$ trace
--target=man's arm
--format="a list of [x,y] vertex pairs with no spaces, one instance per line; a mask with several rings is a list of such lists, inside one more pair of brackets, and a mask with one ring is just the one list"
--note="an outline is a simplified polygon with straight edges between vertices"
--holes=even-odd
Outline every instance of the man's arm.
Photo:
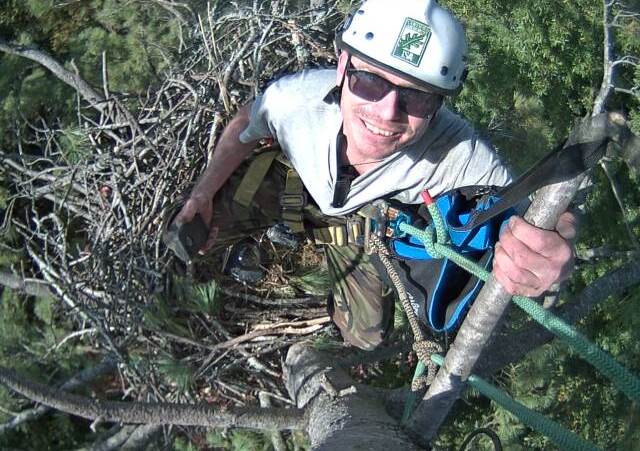
[[210,229],[209,239],[204,249],[210,247],[214,240],[217,233],[215,225],[211,224],[212,214],[212,198],[257,145],[257,141],[246,143],[241,142],[239,137],[249,124],[249,118],[251,107],[250,103],[240,108],[238,112],[225,128],[215,148],[210,161],[207,167],[192,191],[188,199],[180,212],[176,217],[175,221],[179,223],[186,223],[191,221],[198,213]]
[[493,275],[510,294],[534,297],[541,295],[553,285],[566,279],[573,269],[574,256],[571,242],[576,236],[576,217],[570,213],[564,212],[560,217],[554,231],[540,229],[528,223],[521,218],[513,216],[502,232],[499,241],[496,245],[493,266]]

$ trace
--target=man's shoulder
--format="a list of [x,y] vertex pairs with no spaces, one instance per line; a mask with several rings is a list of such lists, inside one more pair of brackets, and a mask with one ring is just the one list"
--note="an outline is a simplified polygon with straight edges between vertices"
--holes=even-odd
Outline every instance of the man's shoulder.
[[289,100],[297,103],[322,102],[325,97],[336,85],[336,73],[335,69],[306,69],[299,72],[285,75],[280,77],[269,84],[266,91],[281,96],[286,96]]
[[476,134],[474,127],[464,118],[450,109],[443,106],[438,113],[434,121],[432,129],[434,134],[457,135],[463,139],[467,139]]

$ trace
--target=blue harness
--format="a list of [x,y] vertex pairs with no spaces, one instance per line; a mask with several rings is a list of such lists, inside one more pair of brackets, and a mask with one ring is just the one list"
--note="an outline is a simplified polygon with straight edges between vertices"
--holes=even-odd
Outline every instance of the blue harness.
[[[575,142],[568,140],[548,154],[510,185],[499,189],[494,187],[470,187],[457,189],[439,196],[436,200],[436,204],[443,218],[451,243],[455,250],[472,259],[487,269],[491,267],[494,246],[498,239],[501,226],[515,213],[513,207],[539,188],[554,183],[570,179],[594,166],[606,152],[608,138],[601,138],[591,142]],[[436,259],[429,254],[418,240],[405,235],[397,228],[404,220],[415,226],[423,228],[428,225],[409,213],[400,212],[384,224],[385,234],[389,239],[389,246],[395,253],[397,258],[393,260],[418,318],[437,331],[450,331],[458,325],[481,288],[481,281],[446,259]],[[372,259],[382,275],[386,273],[378,259]],[[608,120],[604,115],[593,124]]]
[[[416,214],[399,210],[387,224],[388,243],[396,257],[395,263],[418,318],[437,331],[450,331],[458,325],[482,287],[482,282],[446,258],[433,258],[417,238],[407,235],[398,229],[400,224],[404,222],[424,228],[426,222]],[[472,220],[480,213],[489,209],[499,201],[495,189],[487,187],[468,187],[447,192],[434,200],[443,218],[451,246],[458,252],[482,265],[486,269],[490,270],[493,254],[493,247],[498,240],[501,227],[515,212],[510,208],[480,224],[471,224]]]

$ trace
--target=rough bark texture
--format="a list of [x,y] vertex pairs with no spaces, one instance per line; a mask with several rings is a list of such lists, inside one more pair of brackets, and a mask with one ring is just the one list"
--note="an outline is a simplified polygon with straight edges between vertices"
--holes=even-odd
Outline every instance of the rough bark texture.
[[87,419],[135,424],[170,424],[187,426],[230,427],[248,428],[252,429],[295,430],[306,429],[307,421],[301,410],[276,408],[270,409],[249,408],[224,411],[205,404],[200,405],[159,403],[117,402],[100,401],[51,389],[43,385],[26,380],[11,370],[0,367],[0,382],[14,391],[35,401],[69,414],[80,416]]
[[296,344],[289,349],[285,365],[285,374],[287,389],[299,408],[308,409],[309,424],[308,431],[314,450],[366,450],[379,451],[400,450],[420,450],[401,429],[396,420],[389,416],[385,410],[381,397],[374,396],[375,392],[363,386],[356,385],[344,370],[332,367],[332,357],[317,350],[308,344]]
[[[112,372],[116,369],[116,364],[114,360],[107,359],[96,366],[85,369],[60,386],[60,390],[66,391],[70,391],[91,381],[104,374]],[[10,430],[14,429],[25,422],[38,418],[49,411],[50,407],[42,405],[35,408],[26,410],[22,412],[9,421],[0,425],[0,435]]]

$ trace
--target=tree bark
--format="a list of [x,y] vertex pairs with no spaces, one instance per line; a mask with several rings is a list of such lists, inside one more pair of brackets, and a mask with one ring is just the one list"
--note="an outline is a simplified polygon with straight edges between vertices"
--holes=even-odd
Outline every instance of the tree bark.
[[[112,372],[116,369],[116,364],[114,360],[106,359],[95,367],[91,367],[84,370],[79,373],[60,386],[59,390],[66,391],[70,391],[82,386],[91,381],[104,374]],[[24,422],[39,418],[51,409],[45,405],[41,405],[36,408],[25,410],[9,421],[0,425],[0,435],[10,430],[14,429]]]
[[402,430],[396,420],[387,414],[381,398],[374,395],[376,392],[364,386],[357,385],[343,369],[336,368],[332,357],[314,349],[311,344],[295,344],[289,349],[284,367],[285,381],[290,396],[296,403],[298,407],[307,409],[309,421],[308,430],[313,450],[325,451],[366,449],[372,451],[407,450],[420,450]]
[[302,410],[276,408],[270,409],[250,408],[221,411],[209,405],[127,402],[100,401],[51,389],[41,384],[26,380],[11,370],[0,367],[0,382],[16,392],[30,399],[69,414],[76,415],[87,419],[135,424],[170,424],[187,426],[232,427],[255,429],[288,430],[306,429],[307,420]]

